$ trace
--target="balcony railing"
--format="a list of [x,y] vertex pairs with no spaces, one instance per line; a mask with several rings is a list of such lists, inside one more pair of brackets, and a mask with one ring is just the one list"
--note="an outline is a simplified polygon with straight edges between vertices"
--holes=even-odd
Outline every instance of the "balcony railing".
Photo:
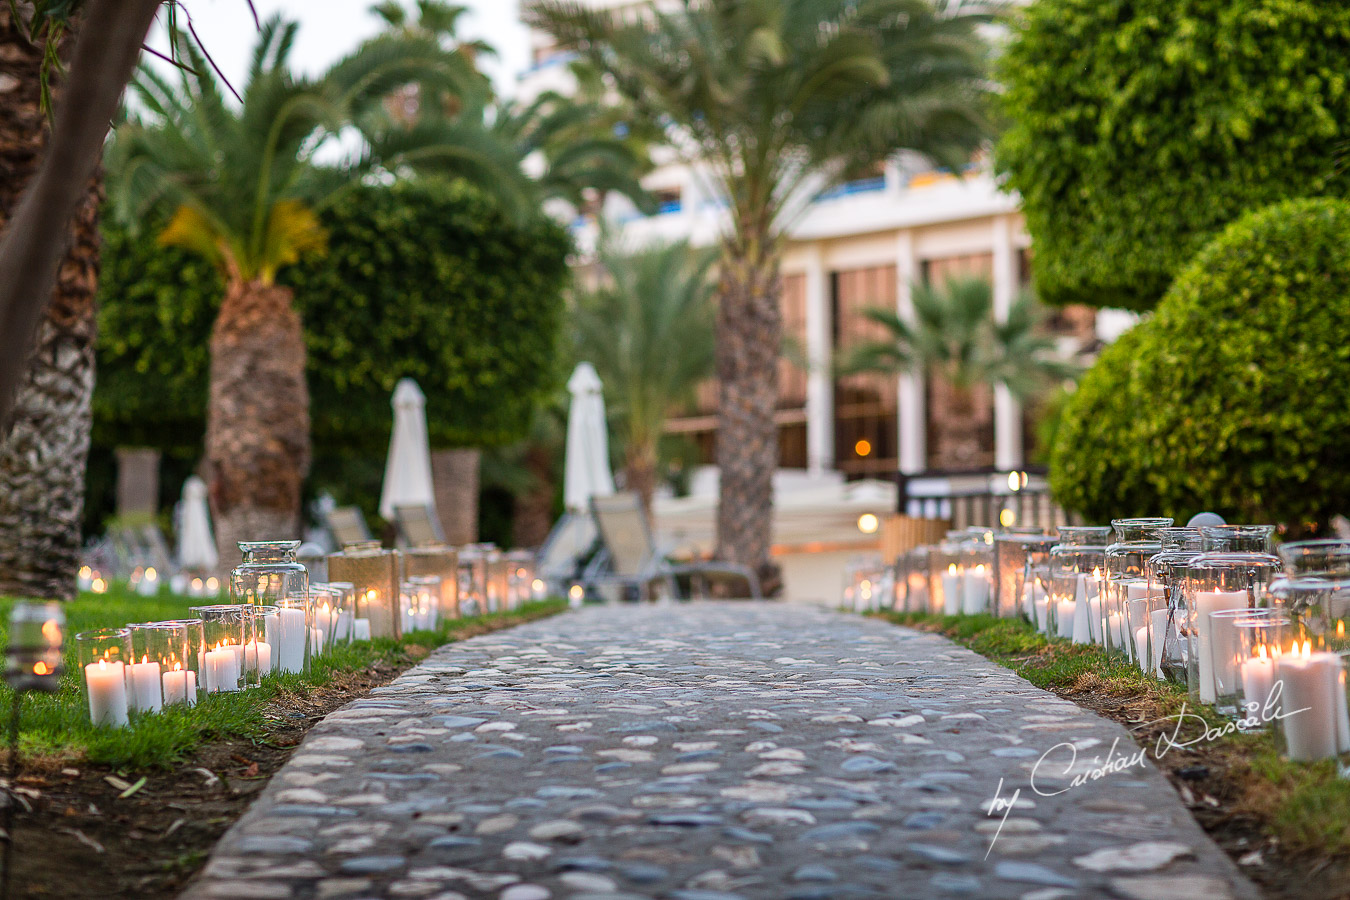
[[814,198],[814,202],[823,202],[852,195],[884,191],[886,183],[884,176],[877,176],[870,178],[855,180],[843,183],[820,193]]
[[1009,471],[990,468],[972,471],[931,470],[922,473],[898,475],[897,511],[910,517],[948,519],[956,529],[972,526],[996,527],[1036,526],[1051,532],[1059,525],[1071,524],[1070,517],[1051,499],[1044,470],[1031,468]]

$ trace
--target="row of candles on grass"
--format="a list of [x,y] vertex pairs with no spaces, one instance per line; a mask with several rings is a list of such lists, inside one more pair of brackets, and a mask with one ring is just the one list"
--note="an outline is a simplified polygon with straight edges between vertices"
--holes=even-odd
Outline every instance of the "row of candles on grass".
[[1346,686],[1350,646],[1345,633],[1350,611],[1350,541],[1291,542],[1271,553],[1272,526],[1173,527],[1170,518],[1116,519],[1110,527],[1062,527],[1057,536],[976,528],[947,534],[947,540],[903,554],[894,568],[854,565],[846,583],[846,602],[854,606],[949,614],[991,613],[1001,617],[1022,616],[1043,633],[1083,644],[1097,644],[1132,659],[1145,673],[1187,686],[1193,702],[1211,704],[1245,731],[1274,727],[1290,759],[1306,761],[1335,757],[1350,764],[1350,714]]
[[191,607],[192,618],[79,633],[75,638],[92,723],[120,728],[128,724],[130,712],[158,713],[167,705],[196,703],[200,695],[243,690],[260,685],[263,676],[280,673],[306,675],[315,659],[351,641],[401,637],[412,632],[438,629],[443,619],[513,608],[543,595],[544,583],[534,577],[532,557],[527,554],[505,554],[488,547],[428,547],[399,551],[382,549],[377,541],[350,545],[327,558],[329,583],[310,583],[308,570],[294,558],[299,541],[240,543],[245,561],[230,574],[231,603]]

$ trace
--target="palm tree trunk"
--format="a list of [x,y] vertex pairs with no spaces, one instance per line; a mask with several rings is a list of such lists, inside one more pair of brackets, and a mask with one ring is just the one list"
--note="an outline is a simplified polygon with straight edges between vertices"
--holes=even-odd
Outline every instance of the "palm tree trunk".
[[721,480],[717,519],[717,557],[756,568],[766,582],[776,581],[776,569],[770,558],[773,499],[773,474],[777,466],[778,448],[774,412],[777,399],[779,346],[781,338],[781,282],[778,258],[764,253],[745,253],[730,247],[721,269],[717,323],[718,424],[716,455]]
[[649,442],[630,439],[625,454],[625,473],[627,489],[637,493],[648,516],[650,516],[652,501],[657,479],[657,454],[655,445]]
[[212,333],[206,444],[206,456],[210,496],[222,569],[232,567],[240,558],[237,541],[293,538],[299,537],[301,484],[310,464],[309,398],[305,377],[305,349],[300,317],[293,307],[290,288],[231,279]]
[[[94,176],[62,242],[67,245],[50,303],[38,325],[36,345],[16,390],[9,420],[10,430],[0,445],[0,594],[69,599],[75,594],[91,423],[91,401],[94,383],[95,297],[99,258],[98,212],[102,196],[101,176]],[[47,124],[39,105],[42,51],[24,38],[8,7],[0,8],[0,81],[9,85],[0,104],[0,224],[10,219],[37,167],[47,139]],[[21,352],[16,343],[9,352]]]

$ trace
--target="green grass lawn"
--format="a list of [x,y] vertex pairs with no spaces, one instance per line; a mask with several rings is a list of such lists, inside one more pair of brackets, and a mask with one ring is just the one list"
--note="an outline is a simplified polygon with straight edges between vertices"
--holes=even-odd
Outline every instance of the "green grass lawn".
[[[164,594],[152,598],[140,597],[117,585],[104,594],[84,593],[66,605],[66,669],[59,691],[52,694],[29,694],[22,697],[20,743],[22,757],[102,763],[129,768],[166,767],[183,759],[192,749],[209,740],[235,738],[263,740],[267,733],[264,706],[282,691],[305,692],[310,686],[327,684],[337,673],[362,669],[377,662],[407,664],[416,660],[409,647],[429,649],[454,640],[464,634],[562,612],[568,607],[564,600],[549,600],[527,604],[514,611],[447,621],[436,631],[412,632],[399,643],[391,639],[357,642],[337,649],[316,660],[309,676],[277,674],[264,679],[262,686],[245,692],[204,695],[194,707],[173,706],[158,714],[132,713],[130,728],[96,728],[89,723],[87,706],[81,692],[74,637],[78,632],[141,622],[190,617],[189,607],[213,602]],[[7,625],[12,600],[0,599],[0,640],[8,644]],[[0,711],[7,715],[12,703],[12,691],[0,684]]]
[[[1000,619],[989,615],[945,616],[922,613],[876,613],[887,621],[939,633],[1008,668],[1038,686],[1074,700],[1152,736],[1158,731],[1144,728],[1145,723],[1180,713],[1184,703],[1187,713],[1200,715],[1213,727],[1228,721],[1208,707],[1190,704],[1185,688],[1147,676],[1120,654],[1058,638],[1049,639],[1020,619]],[[1230,734],[1211,742],[1205,761],[1226,765],[1226,778],[1235,789],[1234,806],[1238,812],[1256,817],[1282,848],[1293,853],[1337,857],[1350,851],[1350,779],[1338,776],[1336,762],[1296,763],[1283,759],[1270,732],[1255,734]],[[1178,737],[1179,742],[1201,734],[1198,722]],[[1156,739],[1144,740],[1152,755]],[[1172,762],[1187,757],[1173,751]]]

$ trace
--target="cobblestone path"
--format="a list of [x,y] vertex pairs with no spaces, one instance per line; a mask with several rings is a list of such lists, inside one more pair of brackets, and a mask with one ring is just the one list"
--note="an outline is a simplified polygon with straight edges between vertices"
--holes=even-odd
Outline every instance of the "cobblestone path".
[[[223,839],[187,898],[425,898],[729,900],[733,898],[1006,897],[1040,900],[1102,896],[1199,900],[1256,896],[1255,890],[1202,833],[1158,771],[1144,763],[1070,788],[1074,777],[1112,760],[1128,760],[1135,748],[1121,728],[1041,690],[945,639],[843,614],[781,604],[693,605],[592,608],[447,646],[394,682],[319,723],[245,817]],[[1013,810],[987,815],[992,798],[1021,790]],[[1057,745],[1036,773],[1037,795],[1027,781],[1039,758]]]

